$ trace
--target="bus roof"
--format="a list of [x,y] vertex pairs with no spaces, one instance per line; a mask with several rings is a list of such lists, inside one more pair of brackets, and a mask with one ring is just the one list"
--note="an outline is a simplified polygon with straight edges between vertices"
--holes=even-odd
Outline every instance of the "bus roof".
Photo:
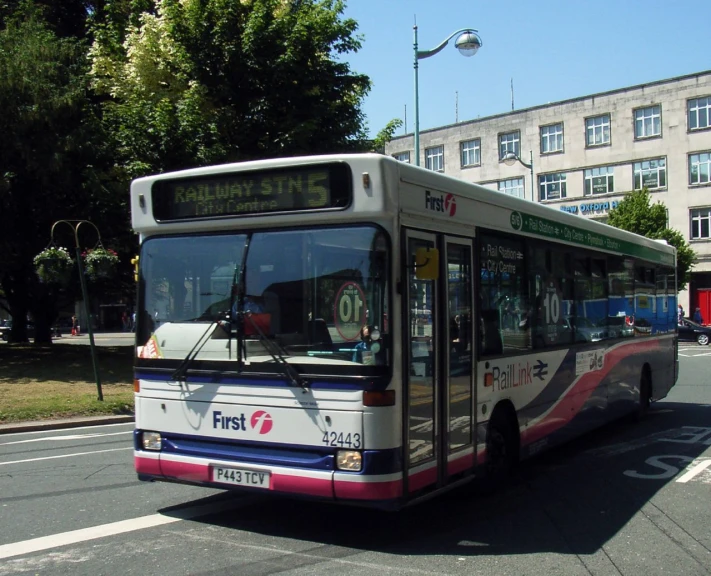
[[[483,186],[402,162],[383,154],[368,153],[364,154],[341,154],[268,159],[201,167],[143,177],[132,181],[131,204],[134,215],[145,211],[145,198],[140,205],[139,193],[143,193],[152,183],[157,181],[236,172],[262,170],[339,162],[344,162],[354,167],[354,180],[366,171],[378,182],[383,173],[385,179],[393,179],[445,194],[451,194],[463,201],[472,201],[487,205],[495,211],[506,214],[506,223],[471,222],[471,225],[498,229],[611,252],[630,255],[670,265],[675,263],[675,247],[586,218],[559,210],[552,207],[502,193]],[[397,202],[406,202],[404,193]]]

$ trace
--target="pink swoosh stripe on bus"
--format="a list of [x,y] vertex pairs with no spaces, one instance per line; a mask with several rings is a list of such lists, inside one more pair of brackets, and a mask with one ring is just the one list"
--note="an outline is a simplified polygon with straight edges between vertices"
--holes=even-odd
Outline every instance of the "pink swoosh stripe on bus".
[[[270,490],[286,493],[316,496],[331,499],[337,498],[342,499],[383,500],[396,498],[402,495],[402,480],[362,482],[334,481],[329,478],[312,478],[286,474],[272,473]],[[164,459],[158,460],[134,456],[136,473],[165,477],[188,482],[211,483],[209,465],[171,461]]]
[[553,410],[542,420],[531,427],[521,431],[521,446],[527,445],[543,438],[571,422],[588,400],[592,393],[607,374],[622,360],[631,354],[653,350],[660,347],[659,340],[646,340],[648,341],[630,343],[611,350],[606,351],[603,369],[584,374],[557,404]]

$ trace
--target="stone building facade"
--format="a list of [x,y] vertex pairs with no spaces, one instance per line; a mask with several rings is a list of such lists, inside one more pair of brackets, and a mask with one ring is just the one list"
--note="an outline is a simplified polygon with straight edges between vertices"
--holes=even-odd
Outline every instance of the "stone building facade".
[[[652,200],[662,202],[667,207],[669,226],[680,231],[698,254],[690,285],[678,296],[687,313],[699,305],[711,312],[711,70],[468,121],[420,132],[420,165],[455,177],[538,202],[588,218],[605,219],[605,215],[628,191],[646,186],[652,194]],[[393,138],[385,152],[401,160],[414,163],[414,134]]]

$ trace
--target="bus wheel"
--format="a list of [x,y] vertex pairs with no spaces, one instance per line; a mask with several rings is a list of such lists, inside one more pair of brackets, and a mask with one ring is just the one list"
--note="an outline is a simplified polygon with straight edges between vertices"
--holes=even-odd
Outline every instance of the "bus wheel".
[[643,420],[647,416],[651,404],[652,390],[651,377],[647,368],[644,368],[642,374],[640,381],[639,404],[636,416],[636,420],[639,421]]
[[518,461],[518,441],[512,420],[504,410],[496,410],[488,424],[486,445],[487,449],[486,477],[489,482],[495,484],[505,483],[509,479]]

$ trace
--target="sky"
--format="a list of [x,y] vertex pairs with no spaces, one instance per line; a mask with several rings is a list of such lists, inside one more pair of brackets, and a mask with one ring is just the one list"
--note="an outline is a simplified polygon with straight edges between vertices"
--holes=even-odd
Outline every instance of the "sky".
[[[406,121],[407,134],[414,131],[414,78],[413,23],[417,20],[419,50],[431,50],[454,32],[465,27],[478,30],[483,44],[477,54],[468,58],[462,56],[454,46],[455,37],[439,54],[419,61],[419,110],[421,131],[450,124],[506,112],[512,109],[511,79],[516,110],[711,69],[711,34],[709,30],[709,5],[700,0],[509,0],[502,2],[475,0],[348,0],[345,16],[356,20],[363,43],[361,50],[344,58],[355,72],[366,74],[372,80],[372,88],[363,105],[371,138],[393,118]],[[404,125],[394,135],[406,134]]]

